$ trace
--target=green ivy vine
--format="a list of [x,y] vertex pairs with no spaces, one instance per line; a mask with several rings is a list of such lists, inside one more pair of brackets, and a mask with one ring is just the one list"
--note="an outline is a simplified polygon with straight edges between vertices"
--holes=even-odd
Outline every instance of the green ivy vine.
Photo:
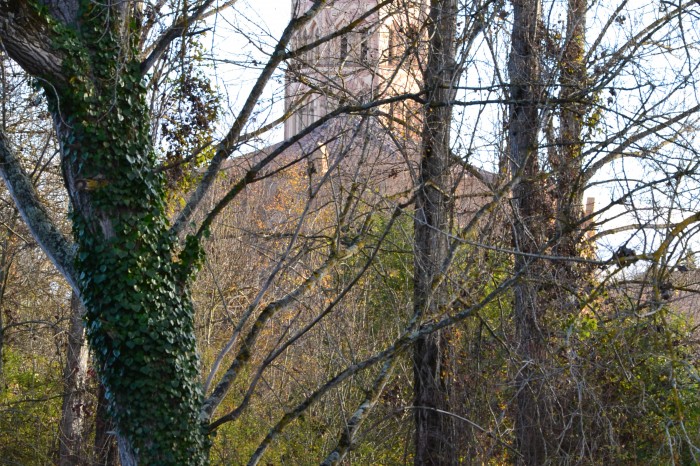
[[134,40],[123,37],[136,37],[135,25],[131,25],[133,34],[126,34],[109,19],[116,17],[109,4],[84,0],[78,27],[67,26],[57,22],[38,6],[54,34],[56,47],[68,57],[64,63],[68,86],[43,85],[57,124],[62,150],[64,173],[71,192],[73,233],[78,247],[76,263],[86,314],[87,333],[120,435],[128,439],[141,464],[160,465],[206,464],[209,445],[205,428],[198,419],[202,396],[199,380],[199,366],[194,335],[194,313],[188,289],[191,278],[203,259],[202,247],[194,238],[189,238],[183,249],[169,231],[165,205],[166,194],[163,176],[156,169],[156,158],[151,141],[149,113]]

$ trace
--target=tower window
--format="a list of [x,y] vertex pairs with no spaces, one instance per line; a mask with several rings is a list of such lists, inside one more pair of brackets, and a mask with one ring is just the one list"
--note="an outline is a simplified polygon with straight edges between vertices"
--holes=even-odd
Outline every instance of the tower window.
[[395,30],[392,28],[390,28],[388,38],[388,53],[387,55],[390,62],[391,63],[395,62],[399,57],[397,48],[398,46],[398,42]]
[[[314,48],[314,60],[318,61],[321,57],[321,47],[322,46],[318,45]],[[319,41],[320,37],[318,32],[316,32],[314,36],[314,41]]]
[[369,37],[368,33],[363,33],[361,41],[360,58],[361,62],[366,63],[368,62],[369,50]]
[[346,58],[348,54],[348,40],[347,36],[342,36],[340,40],[340,59],[342,60]]
[[[299,42],[299,46],[302,47],[308,44],[308,36],[305,30],[300,33]],[[302,61],[307,61],[309,57],[309,53],[308,51],[304,51],[301,55],[300,57]]]

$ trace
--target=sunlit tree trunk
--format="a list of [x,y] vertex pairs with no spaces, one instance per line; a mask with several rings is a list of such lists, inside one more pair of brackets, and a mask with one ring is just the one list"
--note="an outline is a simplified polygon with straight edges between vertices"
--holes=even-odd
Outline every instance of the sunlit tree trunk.
[[[420,187],[416,197],[414,280],[414,297],[417,314],[427,317],[437,315],[444,300],[444,287],[433,285],[438,281],[441,268],[448,255],[448,237],[453,209],[450,178],[450,128],[452,117],[452,107],[450,103],[454,98],[455,65],[454,61],[457,5],[456,0],[435,0],[431,2],[428,27],[429,41],[428,64],[424,77],[424,85],[427,92],[427,102],[424,113],[423,146],[419,181]],[[414,346],[414,353],[415,465],[456,464],[454,421],[450,415],[449,388],[450,367],[447,346],[449,342],[445,331],[438,331],[420,338]]]
[[[585,56],[585,39],[587,4],[586,0],[568,0],[566,34],[559,62],[560,102],[559,122],[560,128],[555,160],[550,161],[555,182],[554,191],[556,211],[556,221],[552,253],[562,258],[552,263],[554,286],[550,288],[548,300],[551,315],[556,315],[563,319],[571,318],[578,313],[581,299],[586,287],[594,283],[592,265],[574,260],[591,255],[587,249],[587,223],[583,223],[583,175],[582,134],[585,116],[590,107]],[[570,398],[578,396],[571,391],[559,394],[568,401],[560,404],[570,407],[562,415],[552,433],[552,443],[558,441],[561,446],[561,455],[574,455],[584,441],[585,433],[579,431],[583,407]]]
[[[582,197],[582,146],[581,135],[584,116],[587,110],[586,100],[587,74],[585,60],[586,0],[569,0],[567,14],[567,31],[560,62],[560,135],[556,160],[551,162],[556,180],[556,204],[557,208],[556,229],[558,240],[555,250],[559,255],[575,257],[580,254],[581,239]],[[570,270],[571,264],[564,262]]]

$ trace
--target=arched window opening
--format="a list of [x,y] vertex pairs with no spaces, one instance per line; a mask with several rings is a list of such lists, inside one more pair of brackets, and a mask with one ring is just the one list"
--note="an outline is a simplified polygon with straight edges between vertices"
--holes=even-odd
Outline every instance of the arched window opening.
[[340,60],[344,60],[347,57],[348,53],[348,49],[349,45],[347,36],[342,36],[340,39]]
[[368,32],[364,32],[361,36],[360,51],[360,59],[361,63],[368,63],[369,57],[369,42],[370,36]]

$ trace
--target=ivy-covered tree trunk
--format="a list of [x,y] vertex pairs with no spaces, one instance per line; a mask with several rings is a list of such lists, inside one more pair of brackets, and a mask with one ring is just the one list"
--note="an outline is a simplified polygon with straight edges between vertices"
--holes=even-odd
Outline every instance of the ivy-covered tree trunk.
[[[160,2],[150,7],[166,9],[154,20],[154,10],[141,12],[142,2],[77,0],[19,0],[0,2],[0,39],[6,51],[45,91],[60,146],[63,177],[70,200],[74,242],[63,236],[40,200],[4,133],[0,130],[0,173],[23,219],[41,247],[73,289],[79,293],[86,309],[87,339],[93,351],[110,412],[115,423],[122,465],[148,464],[171,465],[196,465],[208,463],[208,422],[231,385],[232,376],[221,382],[205,405],[202,400],[189,281],[203,259],[200,241],[228,198],[202,220],[196,234],[183,238],[183,232],[214,182],[224,160],[236,149],[240,137],[274,71],[286,57],[292,34],[308,23],[329,0],[312,0],[305,13],[290,20],[226,136],[220,140],[206,170],[172,227],[166,215],[164,181],[152,147],[151,120],[146,102],[145,76],[176,39],[188,35],[192,27],[219,8],[214,0],[202,0],[173,12]],[[159,34],[154,21],[175,17]]]
[[6,141],[2,141],[3,175],[28,224],[59,268],[79,291],[86,308],[87,335],[116,425],[122,464],[198,465],[207,462],[207,437],[198,413],[202,401],[195,344],[192,307],[187,286],[194,263],[201,257],[196,241],[178,251],[178,241],[169,229],[165,209],[164,186],[151,145],[150,124],[141,64],[136,51],[137,33],[128,13],[136,2],[100,2],[77,0],[46,2],[21,1],[0,3],[0,35],[10,55],[26,70],[36,76],[48,99],[60,143],[63,173],[71,204],[75,250],[71,250],[39,205],[31,205],[37,198],[25,184]]
[[[428,65],[424,74],[424,85],[428,95],[424,113],[423,146],[419,181],[421,186],[416,195],[414,262],[414,303],[416,315],[431,318],[440,313],[445,301],[444,286],[436,286],[449,252],[448,234],[451,226],[452,208],[450,165],[450,130],[452,118],[452,103],[455,93],[455,49],[457,0],[435,0],[431,2],[428,26],[429,38]],[[413,355],[414,373],[415,465],[450,465],[457,463],[454,419],[451,415],[449,384],[451,370],[448,355],[449,340],[445,330],[423,336],[416,341]]]
[[53,102],[64,156],[63,167],[73,207],[74,234],[78,247],[76,266],[80,288],[86,308],[88,338],[93,348],[100,349],[95,355],[112,413],[119,427],[122,462],[128,450],[143,463],[192,464],[204,458],[204,432],[198,421],[198,411],[201,401],[193,324],[193,310],[187,294],[188,270],[192,264],[190,258],[178,258],[174,249],[176,243],[168,229],[164,209],[163,183],[155,171],[155,160],[150,145],[149,125],[138,66],[132,63],[122,69],[95,64],[93,70],[76,73],[76,79],[83,81],[76,92],[95,96],[86,101],[75,95],[75,89]]

